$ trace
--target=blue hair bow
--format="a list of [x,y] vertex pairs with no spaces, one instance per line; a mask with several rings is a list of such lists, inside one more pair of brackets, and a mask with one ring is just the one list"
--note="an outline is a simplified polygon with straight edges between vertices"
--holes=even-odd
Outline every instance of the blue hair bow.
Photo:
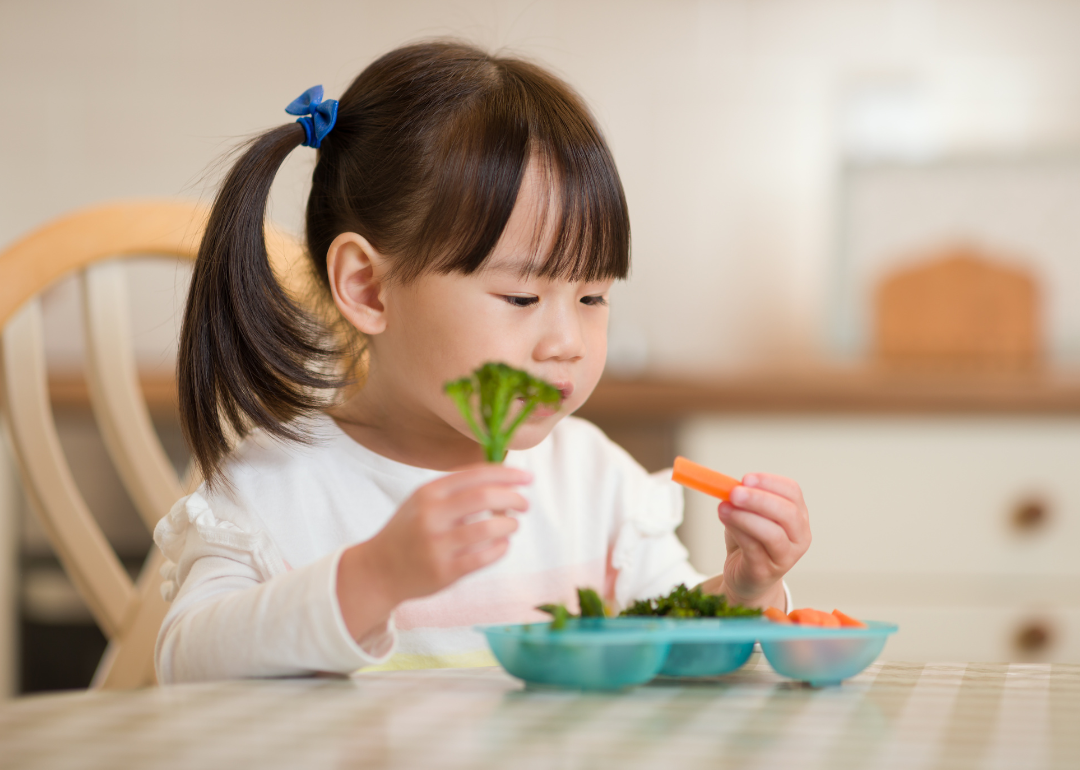
[[336,122],[338,105],[337,100],[329,100],[323,101],[323,88],[320,84],[308,89],[285,108],[286,112],[292,115],[300,115],[296,122],[304,128],[305,134],[304,146],[319,148],[322,141],[334,126]]

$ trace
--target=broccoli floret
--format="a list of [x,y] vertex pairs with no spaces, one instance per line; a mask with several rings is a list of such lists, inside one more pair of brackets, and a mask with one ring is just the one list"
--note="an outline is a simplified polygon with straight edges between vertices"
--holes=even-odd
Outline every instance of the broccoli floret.
[[[502,363],[486,363],[469,376],[447,383],[444,387],[445,392],[452,398],[484,450],[486,461],[500,464],[505,458],[508,446],[515,431],[539,404],[556,405],[561,402],[562,393],[551,384]],[[515,399],[523,400],[523,408],[511,420],[510,415]],[[478,395],[478,410],[474,410],[473,395]]]

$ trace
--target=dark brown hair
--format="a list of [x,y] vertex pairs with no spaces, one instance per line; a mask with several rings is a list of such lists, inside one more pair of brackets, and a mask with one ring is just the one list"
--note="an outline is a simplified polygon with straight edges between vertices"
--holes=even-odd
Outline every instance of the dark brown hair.
[[[306,211],[306,246],[322,289],[329,291],[326,257],[331,242],[342,232],[358,232],[391,261],[390,278],[407,282],[428,271],[473,273],[485,262],[507,225],[529,160],[536,160],[551,189],[552,205],[542,219],[554,225],[552,247],[529,268],[536,275],[577,281],[627,277],[629,267],[630,228],[624,193],[609,149],[583,102],[565,83],[534,64],[515,58],[491,56],[467,44],[435,42],[404,46],[381,57],[363,71],[339,100],[337,123],[321,144]],[[219,464],[229,449],[229,427],[240,436],[256,426],[282,439],[303,440],[305,435],[294,419],[327,404],[327,394],[345,385],[347,346],[316,315],[298,306],[279,286],[269,265],[263,230],[269,188],[283,160],[305,138],[303,127],[293,123],[270,130],[252,140],[229,172],[215,201],[197,259],[182,329],[178,372],[182,426],[198,467],[209,484],[217,480]]]

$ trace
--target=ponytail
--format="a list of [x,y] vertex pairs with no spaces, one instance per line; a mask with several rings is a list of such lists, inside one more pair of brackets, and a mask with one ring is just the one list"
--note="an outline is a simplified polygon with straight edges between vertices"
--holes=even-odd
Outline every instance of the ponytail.
[[292,420],[325,404],[318,391],[340,388],[346,381],[334,370],[342,351],[313,314],[298,306],[282,289],[271,270],[264,235],[265,210],[271,186],[282,161],[306,139],[302,126],[294,123],[268,131],[254,139],[230,171],[215,200],[196,261],[182,327],[179,352],[178,385],[182,428],[198,468],[209,487],[219,479],[221,461],[230,450],[230,433],[241,436],[256,427],[284,440],[304,440],[303,432]]

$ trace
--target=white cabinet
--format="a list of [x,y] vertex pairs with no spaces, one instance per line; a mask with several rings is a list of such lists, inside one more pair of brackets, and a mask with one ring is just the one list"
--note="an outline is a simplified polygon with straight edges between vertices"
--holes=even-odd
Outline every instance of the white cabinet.
[[[902,628],[886,648],[884,658],[912,660],[1041,660],[1080,663],[1080,441],[1080,416],[831,416],[768,415],[702,417],[685,421],[678,430],[678,452],[732,476],[760,470],[792,477],[801,484],[809,507],[814,540],[809,552],[788,577],[796,605],[843,610],[856,616],[898,622]],[[707,573],[721,571],[724,557],[723,531],[716,518],[714,499],[688,491],[686,521],[681,532],[697,568]]]

